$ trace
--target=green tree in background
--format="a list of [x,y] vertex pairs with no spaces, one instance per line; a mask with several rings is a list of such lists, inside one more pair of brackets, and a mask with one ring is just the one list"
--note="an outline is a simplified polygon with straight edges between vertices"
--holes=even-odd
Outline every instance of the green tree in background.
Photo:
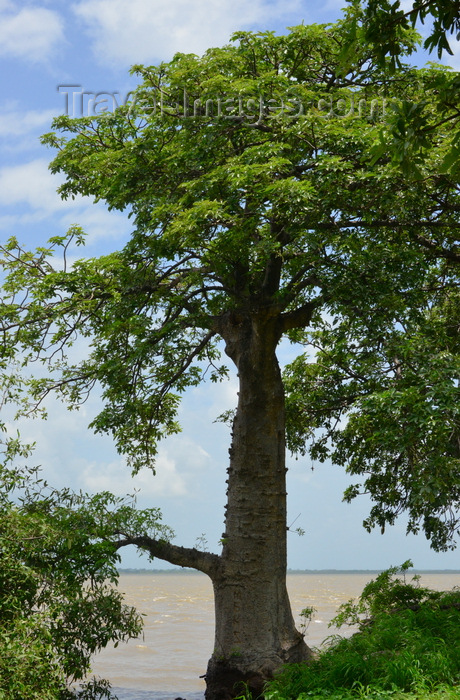
[[[438,59],[445,53],[453,55],[449,40],[460,41],[460,2],[456,0],[415,0],[410,7],[402,6],[400,1],[372,0],[362,3],[358,0],[349,0],[348,11],[349,22],[347,26],[342,57],[344,64],[341,70],[354,63],[354,48],[357,41],[364,41],[371,47],[376,60],[390,72],[395,71],[407,53],[406,32],[420,23],[426,26],[428,35],[423,44],[424,48],[431,52],[436,51]],[[449,172],[458,176],[460,165],[460,74],[453,71],[449,73],[439,73],[434,80],[431,92],[416,101],[406,98],[394,107],[394,114],[389,123],[392,127],[381,134],[381,144],[373,148],[372,155],[375,159],[391,151],[393,162],[407,175],[413,177],[423,177],[418,165],[425,161],[432,144],[431,133],[447,123],[450,127],[445,135],[447,148],[444,157],[437,165],[439,172]],[[431,119],[434,112],[438,118]]]
[[330,458],[354,476],[364,477],[359,485],[356,481],[344,494],[348,502],[361,493],[369,494],[375,503],[363,525],[369,530],[377,526],[382,532],[402,514],[408,515],[407,532],[424,532],[437,552],[455,547],[455,540],[460,528],[460,356],[459,348],[460,310],[458,270],[446,289],[433,287],[424,313],[417,319],[403,319],[388,333],[374,333],[358,318],[328,320],[311,335],[311,342],[319,349],[313,363],[307,355],[298,357],[284,373],[289,397],[288,412],[296,426],[290,437],[299,448],[307,429],[319,429],[310,447],[311,456],[319,461]]
[[[386,0],[368,0],[364,4],[364,25],[367,40],[376,47],[380,59],[384,59],[388,54],[392,59],[404,54],[404,33],[410,26],[415,27],[418,22],[426,24],[429,29],[429,33],[423,44],[424,48],[430,51],[436,50],[439,59],[444,51],[453,56],[449,39],[460,40],[460,3],[456,0],[415,0],[410,7],[402,7],[400,0],[391,3]],[[352,2],[351,5],[360,6]]]
[[156,511],[136,513],[130,504],[107,494],[90,497],[65,490],[57,491],[46,484],[37,469],[26,467],[13,467],[13,460],[30,456],[17,440],[6,440],[5,460],[0,469],[0,697],[4,700],[68,700],[79,697],[83,700],[111,696],[107,682],[95,679],[87,680],[92,656],[110,642],[117,644],[140,635],[143,623],[134,609],[124,604],[122,596],[116,589],[118,556],[112,537],[121,528],[126,533],[134,520],[141,518],[143,528],[151,526],[151,533],[161,537],[162,528]]
[[[96,118],[59,118],[43,141],[58,151],[51,168],[67,177],[60,190],[63,198],[86,195],[105,202],[111,208],[130,212],[134,233],[122,251],[66,265],[68,247],[83,241],[79,227],[30,253],[13,238],[2,249],[6,276],[2,308],[3,360],[10,398],[30,414],[52,392],[77,407],[98,384],[105,405],[90,427],[111,435],[133,469],[153,468],[158,440],[179,430],[176,418],[181,393],[207,379],[216,382],[225,379],[232,365],[238,374],[239,396],[232,427],[225,522],[221,554],[180,547],[144,528],[140,517],[136,527],[115,527],[111,542],[116,548],[132,544],[167,562],[204,571],[213,581],[216,615],[215,647],[206,674],[208,700],[233,697],[241,680],[257,693],[281,664],[309,658],[310,652],[294,624],[286,589],[285,393],[288,389],[288,441],[294,451],[302,451],[321,411],[317,389],[296,408],[296,390],[309,374],[302,360],[290,370],[285,386],[276,353],[282,338],[307,346],[314,355],[318,339],[327,352],[326,318],[344,332],[333,345],[364,363],[363,349],[381,339],[386,354],[399,329],[421,325],[435,290],[450,283],[445,258],[432,255],[431,246],[457,256],[453,234],[459,226],[458,186],[450,173],[436,174],[446,154],[449,124],[427,131],[430,149],[418,167],[423,176],[410,182],[392,162],[391,154],[368,157],[380,142],[391,101],[425,99],[435,90],[444,69],[398,67],[391,76],[364,41],[355,41],[353,65],[343,73],[347,21],[333,26],[298,26],[287,35],[237,33],[233,45],[207,51],[202,58],[181,54],[159,67],[135,67],[142,81],[130,104]],[[29,370],[37,360],[48,370],[27,379],[8,365],[19,355]],[[73,363],[70,345],[77,336],[87,340],[87,356]],[[345,334],[353,322],[359,344]],[[376,497],[385,509],[385,492],[375,489]],[[415,40],[410,30],[405,37],[407,52]],[[437,124],[436,109],[425,117]],[[369,374],[375,356],[369,353]],[[53,255],[65,257],[53,265]]]

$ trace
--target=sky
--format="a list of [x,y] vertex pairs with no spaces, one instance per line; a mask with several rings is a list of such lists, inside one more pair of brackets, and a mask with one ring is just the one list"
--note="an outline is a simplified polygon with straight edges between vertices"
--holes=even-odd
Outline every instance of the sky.
[[[121,103],[136,84],[128,69],[135,63],[154,64],[171,59],[176,51],[202,54],[208,47],[226,44],[234,31],[245,30],[285,32],[286,27],[301,24],[332,22],[340,18],[343,0],[318,1],[286,0],[170,0],[163,2],[156,0],[46,0],[39,2],[0,0],[0,237],[3,242],[13,235],[28,247],[44,245],[49,237],[63,234],[73,224],[80,224],[89,236],[85,255],[95,256],[119,249],[130,235],[130,222],[123,214],[110,212],[86,198],[63,202],[55,192],[61,180],[47,170],[53,153],[39,143],[39,135],[50,131],[52,118],[67,112],[76,117]],[[197,542],[218,553],[222,534],[229,429],[214,419],[235,404],[237,388],[235,378],[221,385],[205,384],[188,391],[179,410],[183,431],[160,445],[156,475],[143,471],[134,480],[108,437],[94,436],[86,427],[101,406],[96,395],[78,412],[69,412],[60,402],[48,402],[48,421],[22,421],[19,427],[25,440],[37,442],[33,462],[40,465],[49,482],[57,487],[69,487],[90,492],[108,489],[119,495],[136,492],[140,507],[161,507],[164,522],[176,531],[176,544],[193,547]],[[411,558],[418,569],[460,568],[459,552],[434,553],[423,536],[406,536],[403,520],[384,534],[366,532],[361,525],[370,507],[364,496],[350,504],[342,503],[342,493],[350,481],[343,469],[329,464],[312,464],[309,458],[288,461],[288,553],[288,566],[292,569],[382,569]],[[169,568],[161,560],[152,564],[132,550],[123,554],[123,567]],[[460,45],[454,45],[454,56],[445,62],[460,69]],[[280,362],[294,359],[291,346],[281,347]],[[294,532],[297,527],[306,532],[302,537]]]

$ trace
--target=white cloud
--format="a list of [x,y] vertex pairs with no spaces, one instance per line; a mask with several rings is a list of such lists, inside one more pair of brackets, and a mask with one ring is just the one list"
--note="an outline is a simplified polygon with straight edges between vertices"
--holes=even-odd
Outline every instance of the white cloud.
[[0,169],[0,204],[9,205],[26,204],[34,210],[51,213],[70,205],[75,204],[75,201],[63,202],[55,191],[62,181],[59,176],[51,174],[48,168],[48,161],[44,159],[36,159],[28,162]]
[[[118,240],[131,230],[132,226],[123,213],[107,211],[102,204],[95,205],[90,197],[78,196],[74,199],[62,200],[56,191],[62,180],[61,176],[53,174],[48,170],[48,160],[39,158],[28,162],[0,169],[0,205],[17,207],[21,208],[20,213],[12,216],[6,213],[0,218],[0,228],[10,228],[15,224],[24,225],[40,221],[52,215],[60,215],[58,228],[61,233],[74,224],[80,224],[87,234],[87,246],[103,238]],[[25,212],[24,205],[29,208]]]
[[[63,230],[68,230],[72,225],[77,224],[82,227],[87,235],[86,242],[86,247],[104,239],[116,242],[119,247],[119,241],[125,237],[132,231],[133,224],[128,220],[127,216],[121,213],[105,209],[103,204],[90,204],[76,213],[73,209],[60,218],[60,225]],[[82,249],[78,249],[77,259],[82,257]]]
[[120,497],[139,491],[142,498],[183,497],[190,491],[186,485],[191,473],[200,470],[200,463],[207,460],[208,456],[195,443],[188,448],[197,452],[194,457],[187,459],[181,437],[173,441],[169,448],[160,448],[155,464],[156,474],[146,468],[133,478],[124,459],[118,456],[110,437],[95,435],[87,426],[93,416],[101,408],[98,396],[94,396],[78,411],[68,411],[60,401],[52,398],[46,400],[47,420],[21,418],[15,422],[11,421],[14,411],[10,406],[4,407],[4,418],[9,435],[15,435],[18,429],[25,443],[36,443],[36,448],[29,463],[43,465],[43,475],[51,485],[59,488],[65,486],[78,490],[97,492],[107,490]]
[[63,22],[57,12],[46,8],[33,6],[23,7],[18,10],[13,3],[3,2],[0,6],[0,55],[24,59],[35,62],[40,62],[48,60],[58,44],[64,40]]
[[222,343],[221,352],[221,359],[216,364],[225,364],[230,370],[230,377],[218,383],[205,382],[189,390],[186,397],[190,396],[191,407],[188,404],[188,400],[181,408],[181,414],[187,414],[192,407],[194,402],[204,402],[206,407],[201,409],[201,415],[202,421],[208,425],[214,421],[225,411],[235,409],[238,402],[238,380],[234,370],[233,364],[225,354]]
[[42,110],[22,111],[17,108],[7,108],[0,111],[0,138],[19,137],[23,140],[25,135],[40,129],[40,133],[45,129],[50,127],[51,121],[56,115],[55,110]]
[[[155,475],[147,467],[133,478],[125,460],[118,455],[112,437],[105,435],[96,435],[87,425],[101,409],[102,405],[97,390],[78,411],[70,411],[53,395],[46,400],[47,420],[24,418],[13,421],[15,409],[8,405],[3,407],[3,419],[11,436],[19,430],[25,443],[36,443],[36,448],[29,463],[43,465],[43,475],[51,485],[60,488],[64,486],[90,492],[109,491],[120,497],[138,491],[141,499],[178,499],[187,498],[194,500],[200,492],[199,485],[207,476],[212,465],[211,457],[196,440],[181,434],[170,438],[159,449],[155,461]],[[78,361],[86,356],[87,340],[82,338],[73,349],[71,360]],[[34,375],[40,376],[40,366]]]
[[177,472],[175,462],[163,452],[159,452],[156,462],[156,474],[154,475],[148,470],[144,470],[134,477],[131,476],[130,471],[123,460],[117,460],[107,464],[95,463],[88,464],[82,474],[83,489],[93,492],[110,491],[116,495],[124,496],[138,490],[143,497],[181,497],[187,494],[185,479]]
[[209,46],[217,46],[227,43],[232,32],[259,23],[266,25],[272,20],[290,21],[295,12],[301,20],[302,14],[302,3],[298,0],[290,0],[286,2],[263,0],[254,0],[250,3],[245,0],[198,1],[192,3],[188,0],[171,0],[167,3],[153,0],[132,0],[128,3],[124,0],[84,0],[74,5],[74,12],[87,26],[87,31],[93,39],[95,53],[102,62],[115,64],[150,63],[169,58],[177,52],[202,54]]
[[50,130],[52,121],[56,114],[55,110],[23,110],[16,104],[6,104],[0,110],[0,148],[3,154],[13,155],[17,158],[20,154],[26,152],[30,153],[41,148],[39,140],[40,135]]

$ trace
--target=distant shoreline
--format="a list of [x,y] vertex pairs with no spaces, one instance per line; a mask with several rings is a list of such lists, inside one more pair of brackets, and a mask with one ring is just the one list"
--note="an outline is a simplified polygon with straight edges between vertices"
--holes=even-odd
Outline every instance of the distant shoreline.
[[[386,569],[352,569],[348,570],[336,569],[310,569],[304,570],[288,569],[287,575],[306,574],[335,574],[339,575],[346,574],[378,574]],[[144,569],[123,568],[118,570],[118,574],[150,574],[159,575],[163,574],[186,575],[206,575],[201,572],[193,569],[178,568],[170,569]],[[460,574],[460,570],[450,569],[411,569],[406,572],[408,575],[415,574]]]

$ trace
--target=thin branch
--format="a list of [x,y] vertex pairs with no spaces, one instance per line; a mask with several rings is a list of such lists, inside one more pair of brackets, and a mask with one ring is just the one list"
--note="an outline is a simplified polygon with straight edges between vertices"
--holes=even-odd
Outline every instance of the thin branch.
[[432,251],[438,256],[454,262],[460,263],[460,253],[455,253],[455,252],[444,247],[419,234],[413,233],[413,237],[419,244],[428,249]]

